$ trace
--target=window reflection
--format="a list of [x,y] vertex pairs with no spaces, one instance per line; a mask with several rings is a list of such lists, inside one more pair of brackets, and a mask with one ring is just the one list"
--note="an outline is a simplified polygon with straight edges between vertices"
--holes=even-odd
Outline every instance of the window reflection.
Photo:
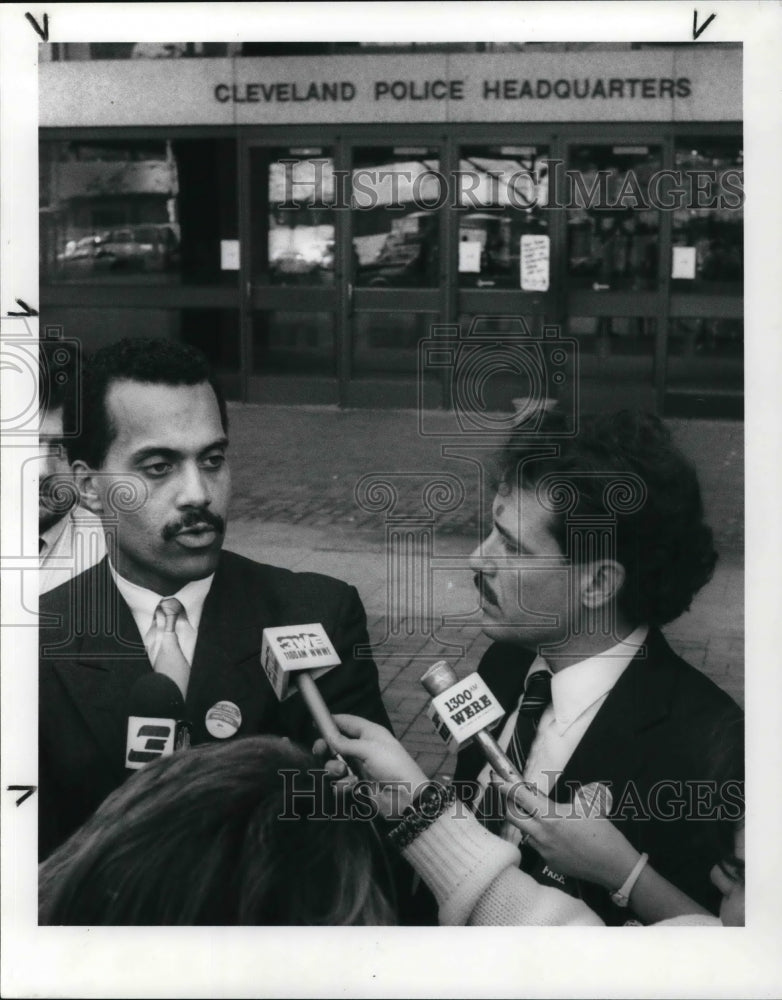
[[573,286],[596,290],[652,290],[658,276],[658,245],[659,211],[649,206],[648,189],[651,176],[661,169],[661,156],[659,147],[584,145],[572,147],[568,172],[568,268]]
[[[697,177],[702,187],[699,199],[688,197],[689,202],[673,212],[673,243],[675,247],[692,247],[695,252],[694,268],[689,271],[687,278],[674,280],[677,291],[697,290],[699,283],[739,282],[743,280],[743,201],[735,193],[737,188],[743,189],[743,152],[739,140],[680,140],[675,151],[676,170],[682,171],[691,182],[684,185],[688,193],[695,190]],[[697,200],[706,205],[717,202],[710,207],[699,207],[692,202]]]
[[436,153],[426,148],[398,147],[391,149],[355,149],[351,194],[353,233],[353,271],[356,284],[363,287],[432,287],[438,283],[439,238],[437,213],[434,208],[442,194],[439,177],[439,159]]
[[42,281],[99,284],[172,284],[184,281],[236,282],[236,272],[222,272],[220,260],[220,239],[237,238],[237,212],[230,191],[222,181],[235,171],[235,143],[231,140],[137,140],[43,142],[40,160],[40,258]]
[[458,272],[460,287],[517,288],[533,291],[547,291],[549,271],[548,239],[537,241],[539,248],[535,268],[536,276],[533,281],[531,264],[521,269],[522,237],[534,234],[546,236],[549,227],[545,209],[548,202],[548,150],[543,147],[482,146],[462,149],[458,178],[458,202],[462,213],[459,222]]
[[323,155],[320,149],[289,149],[275,152],[268,166],[269,225],[267,262],[271,283],[285,285],[308,284],[334,284],[334,185],[333,158]]

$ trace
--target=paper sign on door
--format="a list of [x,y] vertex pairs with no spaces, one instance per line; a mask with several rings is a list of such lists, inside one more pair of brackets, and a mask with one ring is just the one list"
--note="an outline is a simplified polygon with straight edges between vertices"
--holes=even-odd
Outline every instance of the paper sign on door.
[[520,237],[520,279],[521,289],[525,291],[547,291],[549,286],[550,240],[548,235],[534,234],[527,234]]
[[695,247],[678,246],[673,246],[672,271],[671,275],[672,279],[679,279],[694,280],[696,276],[696,251]]
[[482,245],[480,241],[463,240],[458,243],[459,252],[458,269],[460,273],[480,273],[481,267],[481,259]]

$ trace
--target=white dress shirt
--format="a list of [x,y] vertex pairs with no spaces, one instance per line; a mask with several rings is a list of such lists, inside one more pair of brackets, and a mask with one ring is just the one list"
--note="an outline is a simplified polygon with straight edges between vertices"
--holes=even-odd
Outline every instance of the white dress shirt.
[[47,530],[38,536],[43,545],[39,547],[39,593],[43,594],[64,583],[100,562],[106,554],[106,550],[103,526],[99,518],[78,504]]
[[[620,642],[606,651],[553,673],[551,687],[552,701],[542,714],[527,760],[523,778],[536,784],[542,793],[549,795],[564,768],[613,687],[645,641],[649,626],[641,625]],[[516,707],[508,718],[498,739],[501,748],[507,751],[517,720],[519,708],[523,699],[523,693]],[[539,670],[549,670],[544,657],[538,656],[531,666],[528,675]],[[485,765],[477,779],[484,787],[489,779],[490,765]]]
[[159,645],[159,634],[154,617],[155,611],[161,601],[167,597],[174,597],[182,604],[185,613],[178,616],[175,629],[180,646],[188,663],[192,664],[204,602],[214,580],[214,574],[199,580],[191,581],[173,595],[161,595],[133,583],[120,576],[109,561],[110,572],[121,595],[128,604],[143,640],[151,663],[154,664]]

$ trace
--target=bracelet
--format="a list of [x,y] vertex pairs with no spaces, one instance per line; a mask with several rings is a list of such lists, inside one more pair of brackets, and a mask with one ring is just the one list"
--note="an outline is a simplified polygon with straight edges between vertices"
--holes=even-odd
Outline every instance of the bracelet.
[[452,785],[444,785],[437,782],[427,782],[417,793],[413,802],[403,810],[401,822],[388,833],[388,839],[395,848],[402,851],[450,807],[456,801],[456,788]]
[[610,898],[615,905],[621,908],[627,908],[629,904],[630,895],[643,869],[647,864],[649,857],[648,853],[644,852],[640,856],[624,883],[620,888],[610,894]]

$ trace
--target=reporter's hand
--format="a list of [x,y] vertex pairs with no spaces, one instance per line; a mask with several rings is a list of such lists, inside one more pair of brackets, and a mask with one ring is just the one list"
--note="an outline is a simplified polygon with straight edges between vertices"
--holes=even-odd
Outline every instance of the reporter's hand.
[[[394,816],[409,803],[418,786],[427,780],[427,776],[390,732],[382,726],[354,715],[336,714],[333,718],[342,735],[339,739],[333,741],[333,750],[345,757],[360,777],[370,783],[368,788],[383,815]],[[346,774],[345,765],[333,757],[325,762],[325,768],[339,783],[356,784]],[[312,750],[318,757],[331,752],[324,740],[318,739]]]
[[496,783],[506,800],[506,818],[525,835],[525,843],[530,843],[556,871],[598,884],[612,891],[621,885],[639,857],[639,853],[605,815],[596,815],[588,800],[577,796],[572,803],[557,803],[526,783],[505,782],[497,777]]

